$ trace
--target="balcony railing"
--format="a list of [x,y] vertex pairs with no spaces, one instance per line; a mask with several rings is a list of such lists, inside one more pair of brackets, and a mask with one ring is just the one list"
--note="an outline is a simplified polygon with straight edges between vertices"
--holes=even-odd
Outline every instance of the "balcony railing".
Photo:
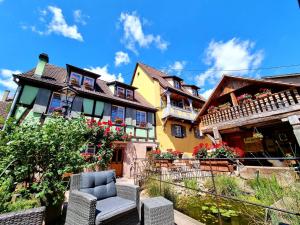
[[218,127],[227,124],[233,124],[237,125],[238,122],[240,126],[239,121],[247,121],[251,119],[261,118],[265,118],[269,116],[296,110],[300,110],[300,96],[298,93],[297,89],[290,89],[292,90],[287,90],[270,95],[270,96],[251,101],[247,103],[231,107],[230,108],[221,110],[217,112],[204,115],[201,118],[201,122],[202,130],[213,128],[217,123]]
[[194,121],[196,117],[196,113],[191,111],[191,110],[184,109],[179,107],[171,106],[167,107],[163,109],[162,114],[162,118],[171,117],[173,117],[181,119]]

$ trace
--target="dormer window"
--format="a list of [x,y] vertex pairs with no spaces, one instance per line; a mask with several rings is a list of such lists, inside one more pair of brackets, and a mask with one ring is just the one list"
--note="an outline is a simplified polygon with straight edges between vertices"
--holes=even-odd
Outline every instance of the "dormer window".
[[131,100],[133,100],[133,90],[126,89],[126,99]]
[[79,73],[72,72],[70,75],[69,83],[72,85],[76,86],[80,86],[82,81],[82,75],[78,74]]
[[121,98],[124,98],[125,96],[125,89],[122,87],[117,86],[116,91],[116,95]]
[[86,90],[92,90],[94,89],[94,85],[95,79],[88,77],[84,77],[83,85]]
[[178,89],[181,89],[181,86],[179,81],[175,80],[174,81],[174,87]]
[[196,89],[192,89],[192,92],[194,96],[198,96],[198,91]]

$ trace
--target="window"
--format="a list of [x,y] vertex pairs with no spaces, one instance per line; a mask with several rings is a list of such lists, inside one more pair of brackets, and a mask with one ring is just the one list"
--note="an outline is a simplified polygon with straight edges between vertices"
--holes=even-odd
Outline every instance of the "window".
[[119,97],[124,98],[125,96],[125,89],[121,87],[117,87],[116,90],[116,95]]
[[70,75],[69,83],[76,86],[80,86],[82,81],[82,75],[78,74],[79,73],[72,72]]
[[201,133],[199,128],[195,128],[194,130],[194,134],[195,138],[201,139],[203,137]]
[[146,127],[147,123],[146,118],[146,112],[142,111],[137,111],[136,114],[136,125],[142,127]]
[[112,107],[111,118],[112,121],[118,123],[123,123],[124,119],[125,110],[124,107],[117,106],[113,105]]
[[60,93],[54,92],[52,96],[48,110],[48,112],[49,114],[55,111],[61,111],[62,113],[62,106],[61,108],[62,104],[61,97]]
[[182,138],[186,136],[186,134],[185,127],[180,125],[174,125],[174,123],[171,127],[172,132],[172,136],[174,136],[178,138]]
[[128,89],[126,89],[126,99],[131,100],[133,100],[133,91]]
[[180,101],[171,100],[171,105],[176,107],[183,108],[183,103],[184,102]]
[[88,77],[84,77],[83,85],[85,89],[89,90],[93,90],[94,88],[94,83],[95,79]]
[[198,96],[198,91],[196,89],[192,89],[193,94],[194,96]]
[[180,82],[176,80],[174,80],[174,87],[178,89],[182,88],[181,87]]

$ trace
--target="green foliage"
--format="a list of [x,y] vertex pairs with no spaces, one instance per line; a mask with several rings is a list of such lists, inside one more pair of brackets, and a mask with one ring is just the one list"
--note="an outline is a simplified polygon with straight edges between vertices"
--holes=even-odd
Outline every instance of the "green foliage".
[[191,179],[184,179],[184,186],[190,189],[197,190],[198,188],[198,184],[197,179],[193,178]]
[[61,203],[64,198],[64,193],[67,188],[65,184],[62,180],[62,175],[66,172],[76,172],[80,171],[84,163],[83,159],[80,155],[80,149],[88,139],[89,135],[89,131],[84,119],[73,119],[67,120],[60,117],[53,118],[43,125],[35,123],[25,123],[18,125],[10,123],[5,131],[0,132],[1,141],[0,142],[0,169],[12,163],[6,172],[6,176],[12,177],[13,182],[24,184],[28,193],[35,194],[42,204],[48,206],[55,206]]
[[251,180],[248,181],[248,182],[250,186],[255,192],[255,197],[263,203],[267,205],[270,205],[277,201],[281,198],[283,197],[284,191],[283,189],[278,182],[275,176],[270,177],[272,178],[259,178]]
[[[241,191],[238,185],[238,183],[237,178],[224,175],[219,175],[214,177],[215,181],[216,189],[218,194],[220,194],[228,196],[237,196],[241,194]],[[212,179],[209,178],[204,185],[205,187],[211,191],[214,191],[214,187],[213,184]]]
[[5,118],[2,116],[0,116],[0,125],[4,125],[5,122]]
[[8,179],[4,179],[0,180],[0,212],[6,212],[7,210],[7,206],[9,201],[11,200],[13,187],[12,179],[10,178],[6,178]]
[[32,199],[20,199],[7,205],[7,212],[23,210],[28,209],[34,208],[40,206],[40,204],[39,200],[35,198],[30,198]]

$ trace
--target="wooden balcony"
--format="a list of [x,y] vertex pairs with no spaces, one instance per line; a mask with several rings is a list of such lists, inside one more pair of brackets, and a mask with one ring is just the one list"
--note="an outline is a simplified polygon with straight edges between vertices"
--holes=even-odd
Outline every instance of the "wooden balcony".
[[300,96],[298,93],[297,89],[291,89],[276,93],[275,93],[267,97],[252,101],[248,103],[242,104],[228,108],[229,109],[220,110],[217,112],[204,115],[201,118],[201,128],[202,132],[211,132],[213,127],[218,127],[219,130],[232,128],[241,126],[253,123],[267,121],[273,119],[281,119],[280,115],[284,115],[297,110],[300,110]]
[[196,112],[189,110],[178,107],[172,106],[170,104],[170,106],[163,109],[162,112],[162,117],[163,119],[168,117],[172,117],[180,119],[188,120],[193,121],[196,119]]

